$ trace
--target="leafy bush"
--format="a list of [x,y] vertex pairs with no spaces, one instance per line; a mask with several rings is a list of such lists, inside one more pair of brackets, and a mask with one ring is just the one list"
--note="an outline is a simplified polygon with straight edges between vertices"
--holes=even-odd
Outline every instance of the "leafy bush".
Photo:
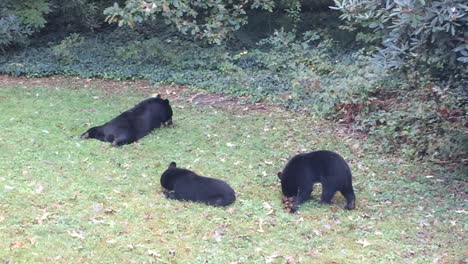
[[29,0],[15,1],[7,0],[6,6],[10,11],[10,12],[16,16],[20,19],[23,26],[31,28],[35,32],[43,28],[46,22],[44,15],[50,12],[49,2],[45,0]]
[[71,0],[67,1],[57,0],[49,0],[51,7],[51,13],[45,17],[48,22],[48,28],[58,32],[68,33],[73,32],[80,32],[93,31],[101,28],[105,25],[103,11],[107,7],[115,2],[121,3],[123,0]]
[[468,19],[467,14],[468,6],[464,0],[436,1],[406,0],[374,1],[370,0],[335,0],[336,7],[331,7],[342,12],[341,18],[361,27],[367,27],[374,30],[376,36],[382,40],[382,45],[375,56],[375,63],[385,69],[396,69],[412,75],[429,70],[432,74],[442,78],[466,71],[468,62],[468,46],[465,41]]
[[[374,80],[393,80],[380,88],[375,100],[370,102],[370,112],[357,118],[359,127],[380,140],[388,151],[399,151],[414,158],[427,158],[455,162],[461,166],[467,160],[466,143],[467,112],[466,105],[468,99],[466,78],[468,59],[468,45],[466,45],[467,16],[468,6],[462,0],[438,1],[406,0],[374,1],[370,0],[335,0],[335,9],[342,12],[341,18],[349,22],[347,29],[359,30],[357,38],[375,44],[381,43],[371,61],[374,73],[368,76]],[[398,86],[388,85],[397,80]]]
[[72,48],[76,48],[79,47],[83,44],[84,40],[85,39],[78,34],[74,33],[64,39],[57,45],[52,47],[53,54],[60,60],[65,63],[70,63],[73,58],[72,54],[73,52]]
[[272,11],[271,10],[274,5],[274,0],[252,1],[246,1],[243,3],[236,4],[229,1],[182,1],[172,0],[168,1],[156,0],[145,1],[135,0],[128,0],[122,8],[117,2],[112,6],[107,8],[104,12],[107,16],[106,20],[110,23],[117,22],[120,27],[125,24],[133,27],[137,24],[146,20],[161,19],[167,24],[171,24],[184,34],[188,33],[208,40],[213,43],[220,43],[226,36],[247,23],[246,9],[254,9],[259,8]]
[[423,90],[406,89],[398,94],[400,96],[383,100],[373,100],[370,105],[375,108],[366,115],[358,118],[357,123],[359,128],[369,132],[372,137],[379,142],[385,151],[402,153],[415,159],[425,158],[434,162],[451,163],[460,169],[466,169],[463,160],[467,158],[466,150],[468,146],[467,125],[467,111],[468,95],[464,87],[450,87],[449,82],[438,86],[432,83],[428,83]]
[[[22,45],[26,44],[29,36],[35,31],[43,26],[44,22],[41,16],[48,11],[46,3],[43,1],[37,1],[33,2],[29,1],[10,1],[9,0],[0,2],[0,49],[3,53],[7,47],[20,44]],[[30,3],[31,7],[27,7]]]
[[116,58],[119,58],[125,61],[132,61],[137,64],[148,62],[152,60],[156,60],[162,62],[170,62],[175,55],[159,38],[153,38],[145,40],[136,40],[132,41],[126,45],[120,47],[116,49]]
[[22,44],[26,43],[27,36],[31,35],[32,31],[27,27],[23,27],[19,18],[15,16],[10,14],[5,16],[0,17],[0,50],[5,53],[5,48],[14,44]]

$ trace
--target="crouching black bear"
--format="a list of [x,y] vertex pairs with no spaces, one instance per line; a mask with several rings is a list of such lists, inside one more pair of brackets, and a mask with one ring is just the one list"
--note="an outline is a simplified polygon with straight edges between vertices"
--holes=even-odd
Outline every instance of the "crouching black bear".
[[80,136],[84,139],[91,138],[106,142],[111,142],[113,146],[118,146],[132,143],[142,138],[150,133],[153,129],[158,128],[162,125],[171,125],[173,112],[168,99],[162,99],[159,94],[157,97],[147,99],[141,102],[132,108],[122,113],[110,121],[100,126],[93,127]]
[[346,199],[345,209],[351,210],[355,208],[355,196],[352,184],[352,176],[350,168],[344,159],[337,153],[330,151],[323,150],[299,154],[295,156],[288,162],[283,171],[278,173],[278,176],[281,180],[282,193],[287,197],[291,197],[296,196],[289,212],[295,212],[300,204],[310,199],[314,183],[322,183],[321,203],[330,203],[335,193],[339,190]]
[[200,202],[215,206],[226,206],[231,204],[236,200],[234,190],[224,181],[217,179],[200,176],[190,170],[177,168],[175,162],[171,162],[168,168],[161,176],[160,181],[162,186],[165,190],[164,191],[166,198],[180,200],[186,200]]

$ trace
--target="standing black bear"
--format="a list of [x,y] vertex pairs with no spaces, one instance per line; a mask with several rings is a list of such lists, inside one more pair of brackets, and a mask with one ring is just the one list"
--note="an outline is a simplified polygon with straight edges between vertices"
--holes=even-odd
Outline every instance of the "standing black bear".
[[282,193],[287,197],[297,196],[290,210],[291,212],[295,212],[300,204],[310,199],[313,188],[313,184],[318,182],[322,184],[321,203],[330,203],[335,193],[339,190],[346,199],[345,209],[351,210],[355,208],[355,196],[352,185],[352,175],[349,167],[345,160],[338,154],[331,151],[323,150],[299,154],[295,156],[288,162],[283,171],[278,173],[278,176],[281,180]]
[[162,99],[159,94],[157,97],[144,100],[132,108],[122,113],[110,121],[102,125],[91,128],[80,137],[84,139],[93,138],[106,142],[111,142],[113,146],[118,146],[132,143],[140,139],[149,134],[152,130],[161,126],[161,124],[166,125],[172,124],[172,118],[173,112],[168,99]]
[[190,170],[177,168],[175,162],[171,162],[168,168],[161,176],[160,182],[163,188],[167,190],[164,191],[166,198],[180,200],[187,200],[205,203],[214,206],[226,206],[231,204],[236,200],[234,190],[224,181],[217,179],[200,176]]

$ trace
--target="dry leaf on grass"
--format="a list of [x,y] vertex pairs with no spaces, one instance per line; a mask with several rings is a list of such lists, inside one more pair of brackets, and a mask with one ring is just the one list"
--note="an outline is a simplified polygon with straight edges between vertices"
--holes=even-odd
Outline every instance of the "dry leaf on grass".
[[313,233],[314,231],[315,235],[321,237],[322,236],[322,232],[320,230],[314,229],[313,228]]
[[361,244],[364,248],[369,246],[372,244],[365,239],[359,239],[361,240],[357,240],[356,243]]
[[71,236],[77,238],[81,240],[84,240],[84,235],[82,231],[78,230],[79,231],[71,230],[73,231],[68,230],[67,233]]
[[35,189],[35,193],[38,194],[42,193],[44,190],[44,188],[42,184],[41,183],[37,183],[39,184],[36,184]]
[[24,242],[20,241],[15,241],[11,243],[10,244],[10,248],[18,249],[19,248],[28,248]]
[[273,255],[271,255],[267,257],[266,256],[265,263],[268,264],[272,263],[275,259],[279,257],[280,255],[278,251],[276,251],[271,254]]

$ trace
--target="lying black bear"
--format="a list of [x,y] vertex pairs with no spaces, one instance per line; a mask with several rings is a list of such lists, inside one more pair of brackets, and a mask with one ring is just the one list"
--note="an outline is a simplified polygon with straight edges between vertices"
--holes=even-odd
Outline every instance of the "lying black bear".
[[82,135],[81,138],[92,138],[107,142],[111,142],[113,146],[118,146],[132,143],[142,138],[150,133],[153,129],[158,128],[162,125],[168,125],[172,124],[172,118],[173,112],[168,99],[163,99],[158,95],[157,97],[144,100],[132,108],[122,113],[110,121],[102,125],[91,128]]
[[321,203],[330,203],[335,193],[339,190],[346,199],[345,209],[351,210],[355,208],[355,196],[352,184],[352,175],[349,167],[345,160],[337,153],[330,151],[323,150],[299,154],[295,156],[288,162],[283,171],[278,173],[278,176],[281,180],[282,193],[287,197],[296,197],[290,209],[291,212],[295,212],[300,204],[310,199],[314,183],[322,183]]
[[231,204],[236,200],[234,190],[224,181],[217,179],[200,176],[190,170],[177,168],[175,162],[171,162],[167,170],[162,175],[160,181],[162,186],[165,190],[164,191],[166,198],[180,200],[186,200],[200,202],[215,206],[226,206]]

